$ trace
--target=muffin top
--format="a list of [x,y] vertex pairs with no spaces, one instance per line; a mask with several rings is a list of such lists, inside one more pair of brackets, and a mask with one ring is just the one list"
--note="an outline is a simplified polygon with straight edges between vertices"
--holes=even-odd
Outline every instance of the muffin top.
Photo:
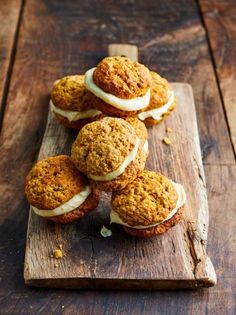
[[57,82],[56,82],[52,90],[51,99],[54,105],[64,110],[80,111],[90,108],[88,100],[87,102],[88,96],[88,92],[85,87],[84,82],[84,75],[71,75],[64,77]]
[[120,118],[106,117],[102,119],[88,124],[81,129],[75,141],[72,146],[72,154],[71,152],[72,160],[80,171],[86,174],[91,174],[97,176],[103,176],[117,169],[134,148],[136,144],[137,138],[134,128],[126,121]]
[[93,74],[94,83],[104,91],[111,94],[123,99],[129,99],[136,98],[142,96],[146,94],[151,85],[151,76],[148,68],[141,64],[140,63],[131,61],[129,58],[118,56],[113,57],[107,57],[102,60],[97,66]]
[[148,110],[157,108],[162,106],[168,102],[169,96],[170,86],[167,80],[163,78],[155,72],[153,72],[151,71],[152,82],[151,87],[151,97],[149,105],[147,109],[149,109]]
[[29,173],[26,179],[25,188],[26,197],[31,205],[39,209],[52,210],[69,200],[81,191],[87,185],[87,181],[83,174],[82,174],[77,170],[70,157],[65,155],[58,155],[60,156],[51,157],[40,161],[35,164]]
[[112,208],[126,224],[133,226],[147,226],[162,222],[176,206],[178,198],[178,195],[170,180],[162,174],[147,170],[144,170],[132,183],[127,185],[124,189],[113,193],[112,198]]

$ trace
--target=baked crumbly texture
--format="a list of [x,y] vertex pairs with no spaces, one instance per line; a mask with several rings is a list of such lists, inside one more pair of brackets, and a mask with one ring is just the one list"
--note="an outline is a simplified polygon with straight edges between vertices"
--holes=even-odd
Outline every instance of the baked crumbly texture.
[[[166,104],[168,102],[169,96],[169,92],[171,89],[169,82],[164,78],[163,78],[155,72],[151,71],[152,82],[151,89],[151,97],[150,102],[148,106],[144,111],[146,111],[159,108]],[[155,119],[151,117],[146,118],[144,122],[146,126],[150,126],[155,125],[161,122],[164,118],[168,117],[171,113],[176,107],[176,99],[174,99],[174,101],[169,108],[167,112],[161,115],[161,119]]]
[[[25,193],[30,205],[43,210],[52,210],[65,203],[84,189],[88,182],[85,176],[78,171],[71,160],[69,156],[63,155],[52,157],[40,161],[35,164],[27,176],[25,186]],[[62,215],[47,218],[59,223],[64,223],[73,221],[78,219],[88,212],[92,211],[98,205],[99,199],[99,193],[95,190],[93,190],[82,205],[72,211]]]
[[122,221],[131,226],[148,226],[160,223],[166,218],[175,207],[178,199],[178,195],[174,187],[169,179],[163,175],[152,171],[144,170],[137,178],[124,189],[118,192],[113,192],[112,199],[112,209],[118,214]]
[[147,140],[148,136],[147,128],[146,128],[145,124],[138,119],[139,118],[133,117],[128,117],[124,119],[128,122],[128,123],[132,125],[132,126],[135,130],[135,132],[137,136],[143,143]]
[[133,62],[127,57],[116,56],[114,57],[107,57],[102,60],[97,66],[94,72],[93,77],[94,83],[104,91],[108,93],[112,94],[122,99],[130,99],[145,95],[150,87],[151,85],[151,76],[148,68],[141,64],[137,62]]
[[[103,176],[116,170],[123,162],[127,156],[131,153],[135,146],[138,136],[133,126],[125,120],[117,118],[106,117],[98,121],[89,124],[83,127],[79,133],[73,145],[71,154],[73,162],[80,171],[88,175]],[[91,180],[91,185],[101,190],[110,191],[123,188],[138,175],[138,173],[144,169],[148,152],[143,152],[142,148],[144,141],[140,138],[141,142],[136,158],[128,165],[123,173],[114,179],[109,181],[99,181]],[[136,118],[136,125],[140,125]],[[143,124],[141,126],[147,130]]]
[[51,94],[51,98],[54,105],[59,108],[63,110],[78,111],[82,111],[88,109],[89,102],[86,102],[86,106],[84,104],[87,98],[87,91],[84,84],[84,75],[71,75],[64,77],[57,82],[53,87]]
[[145,229],[135,229],[124,226],[123,227],[126,232],[131,235],[137,237],[144,238],[153,237],[153,236],[162,234],[166,232],[171,228],[177,224],[178,224],[181,219],[182,219],[184,211],[184,207],[182,206],[183,207],[179,208],[176,214],[168,220],[164,222],[157,226]]
[[[82,112],[94,108],[92,103],[93,101],[93,97],[91,97],[91,93],[86,89],[84,82],[84,75],[71,75],[64,77],[57,82],[52,89],[51,98],[52,101],[55,106],[63,110],[70,111],[78,111]],[[76,121],[70,121],[65,117],[57,113],[54,113],[59,123],[63,125],[64,127],[74,129],[80,130],[83,126],[97,119],[99,119],[99,115],[92,118],[79,119]]]
[[162,106],[168,102],[169,96],[169,91],[171,88],[169,82],[164,78],[155,72],[151,71],[152,84],[151,85],[151,97],[149,105],[147,109],[145,110],[149,110],[158,108]]

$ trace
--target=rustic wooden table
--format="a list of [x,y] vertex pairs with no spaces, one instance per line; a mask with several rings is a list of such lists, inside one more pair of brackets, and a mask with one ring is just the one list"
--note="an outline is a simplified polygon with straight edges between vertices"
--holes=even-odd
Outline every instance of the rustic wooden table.
[[[2,0],[0,4],[0,90],[1,112],[0,179],[1,199],[0,224],[0,314],[162,314],[236,314],[236,245],[236,222],[235,218],[236,202],[236,192],[235,188],[236,172],[235,154],[236,146],[236,19],[236,4],[234,0],[205,0],[193,1],[173,0],[159,1],[148,0],[92,1]],[[162,292],[132,291],[77,291],[34,289],[25,287],[23,279],[23,264],[28,211],[28,206],[23,194],[23,182],[26,174],[36,159],[44,131],[48,108],[49,92],[53,81],[65,74],[81,72],[92,66],[106,54],[107,44],[116,42],[131,43],[139,46],[140,60],[172,81],[187,82],[193,86],[208,192],[210,211],[210,220],[208,250],[214,264],[218,278],[218,284],[213,288],[196,291],[166,291]]]

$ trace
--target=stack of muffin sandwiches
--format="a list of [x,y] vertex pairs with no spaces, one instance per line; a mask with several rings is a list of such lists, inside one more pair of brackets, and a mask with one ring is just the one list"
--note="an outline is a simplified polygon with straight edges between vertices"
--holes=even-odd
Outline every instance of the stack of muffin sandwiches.
[[71,156],[62,155],[47,158],[36,163],[26,177],[25,192],[28,200],[34,212],[38,215],[59,223],[67,223],[80,219],[98,206],[100,191],[112,192],[110,218],[112,223],[121,224],[127,233],[139,237],[148,237],[164,233],[179,222],[182,216],[186,199],[185,191],[181,185],[172,181],[162,174],[145,169],[145,165],[148,155],[148,133],[146,127],[158,124],[176,108],[176,101],[174,93],[167,80],[138,62],[134,62],[127,58],[118,56],[104,58],[96,67],[89,70],[83,75],[75,75],[67,76],[55,82],[51,94],[50,106],[59,123],[66,127],[79,130],[78,135],[72,146]]

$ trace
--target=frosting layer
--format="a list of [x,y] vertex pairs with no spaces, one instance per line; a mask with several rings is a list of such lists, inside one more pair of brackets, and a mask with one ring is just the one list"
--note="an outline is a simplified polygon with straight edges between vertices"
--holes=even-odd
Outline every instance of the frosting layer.
[[162,106],[158,108],[142,112],[138,114],[138,118],[143,121],[147,118],[151,117],[156,120],[160,120],[161,119],[163,114],[167,113],[172,104],[173,104],[175,96],[174,93],[174,91],[170,91],[170,95],[167,103]]
[[68,122],[76,121],[81,119],[92,118],[100,114],[101,114],[101,112],[95,109],[90,109],[86,111],[78,112],[80,111],[75,111],[63,110],[57,107],[53,104],[52,100],[50,100],[50,105],[53,112],[67,118],[70,121]]
[[106,103],[112,105],[112,106],[124,111],[136,111],[144,108],[149,104],[150,100],[150,89],[148,89],[147,93],[143,96],[131,99],[122,99],[112,94],[108,93],[104,91],[95,84],[93,80],[93,72],[94,72],[96,68],[92,68],[85,73],[85,84],[86,88],[99,98],[103,100]]
[[87,176],[93,180],[98,181],[110,181],[114,179],[123,173],[128,165],[134,160],[137,154],[139,147],[140,141],[137,137],[135,145],[133,149],[130,153],[125,159],[121,165],[115,170],[103,176],[96,176],[91,174],[87,174]]
[[62,215],[72,211],[80,206],[87,198],[91,192],[91,188],[89,186],[85,186],[84,190],[77,194],[65,203],[56,208],[52,210],[42,210],[35,207],[31,206],[34,212],[38,215],[44,217],[52,217]]
[[178,199],[175,207],[164,220],[158,223],[146,226],[139,225],[137,226],[132,226],[124,222],[120,217],[118,213],[116,213],[112,208],[110,215],[110,223],[114,223],[118,224],[135,229],[145,229],[157,226],[170,219],[177,213],[178,209],[182,207],[185,204],[186,200],[186,194],[182,185],[171,181],[178,195]]

